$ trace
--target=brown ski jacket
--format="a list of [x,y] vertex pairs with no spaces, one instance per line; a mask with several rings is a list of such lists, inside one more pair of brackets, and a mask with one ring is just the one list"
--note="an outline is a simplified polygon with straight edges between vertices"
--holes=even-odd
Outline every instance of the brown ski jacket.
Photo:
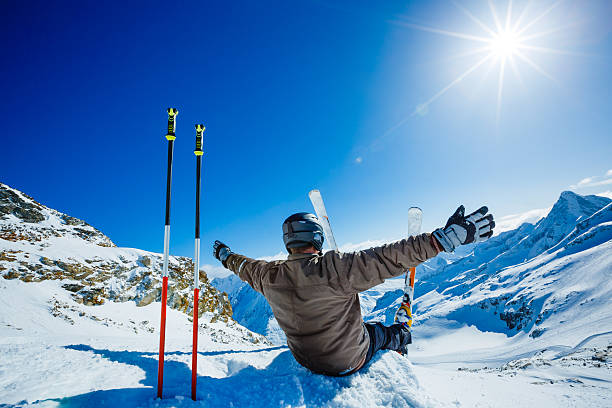
[[429,234],[423,234],[386,245],[352,253],[330,251],[324,254],[290,254],[287,260],[271,261],[256,260],[237,254],[231,254],[226,261],[226,266],[257,291],[265,296],[280,326],[286,334],[288,346],[298,362],[314,372],[330,375],[342,375],[354,372],[362,366],[369,346],[369,338],[363,324],[358,294],[381,283],[386,279],[402,275],[409,267],[413,267],[439,254]]

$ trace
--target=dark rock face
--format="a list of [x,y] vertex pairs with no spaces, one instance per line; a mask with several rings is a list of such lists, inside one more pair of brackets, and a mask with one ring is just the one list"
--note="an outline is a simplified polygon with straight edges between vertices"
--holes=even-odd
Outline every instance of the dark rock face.
[[37,242],[43,242],[49,238],[76,237],[103,247],[115,247],[112,241],[102,233],[82,220],[72,217],[42,205],[27,195],[0,182],[0,220],[10,220],[9,216],[16,217],[8,222],[0,223],[0,239],[16,242],[20,241]]
[[65,214],[63,214],[61,218],[63,218],[62,219],[66,225],[76,226],[81,225],[88,225],[83,221],[74,217],[69,216]]
[[31,202],[25,201],[16,193],[8,189],[2,184],[0,184],[0,216],[10,215],[11,214],[25,222],[30,223],[35,223],[43,221],[45,218],[42,212],[42,206],[31,199]]

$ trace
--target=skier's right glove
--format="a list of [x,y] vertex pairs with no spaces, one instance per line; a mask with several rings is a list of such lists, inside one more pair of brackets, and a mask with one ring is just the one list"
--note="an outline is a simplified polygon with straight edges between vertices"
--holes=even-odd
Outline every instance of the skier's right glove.
[[213,248],[213,253],[214,257],[220,261],[223,265],[223,266],[227,268],[226,261],[228,257],[232,254],[232,252],[229,247],[220,241],[216,240],[214,243]]
[[449,219],[445,227],[435,230],[432,234],[440,244],[446,252],[453,252],[456,247],[465,244],[484,241],[492,236],[495,223],[491,214],[487,215],[488,209],[485,205],[467,217],[464,215],[465,209],[462,204]]

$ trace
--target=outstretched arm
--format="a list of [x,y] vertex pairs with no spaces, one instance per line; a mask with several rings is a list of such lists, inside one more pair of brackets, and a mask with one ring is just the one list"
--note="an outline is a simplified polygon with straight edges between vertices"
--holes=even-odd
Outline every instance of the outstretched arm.
[[411,237],[392,243],[352,253],[327,252],[324,256],[324,262],[328,262],[328,268],[335,270],[338,275],[339,282],[349,292],[361,292],[382,283],[387,279],[401,275],[409,268],[417,265],[437,255],[440,251],[438,244],[430,234],[421,234],[415,237]]
[[213,254],[218,260],[222,262],[223,266],[235,273],[242,280],[248,283],[252,288],[263,294],[262,289],[261,277],[267,262],[260,260],[255,260],[242,255],[236,254],[231,251],[228,246],[219,241],[215,241],[213,248]]
[[381,283],[386,279],[398,276],[405,272],[408,268],[413,267],[435,256],[441,251],[452,252],[457,246],[486,240],[492,236],[495,224],[491,214],[487,215],[488,207],[483,207],[468,216],[464,216],[465,208],[461,205],[449,219],[445,227],[437,229],[431,234],[423,234],[405,239],[386,245],[348,254],[329,252],[324,256],[329,265],[338,275],[339,280],[348,291],[362,292]]

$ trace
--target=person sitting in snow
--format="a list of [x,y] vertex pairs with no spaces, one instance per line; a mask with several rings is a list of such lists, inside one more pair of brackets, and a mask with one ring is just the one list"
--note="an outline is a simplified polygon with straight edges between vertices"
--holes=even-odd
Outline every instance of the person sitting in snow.
[[461,205],[449,219],[445,227],[382,246],[351,253],[335,251],[322,252],[324,238],[323,229],[316,216],[309,213],[298,213],[290,216],[283,223],[283,240],[289,254],[288,259],[268,262],[249,258],[232,252],[228,246],[216,240],[213,247],[215,257],[226,267],[266,298],[280,326],[286,335],[288,346],[298,363],[316,373],[332,376],[350,375],[364,366],[378,350],[387,349],[405,353],[407,345],[411,343],[411,334],[405,321],[388,327],[378,323],[363,323],[358,294],[382,283],[387,279],[402,275],[408,268],[416,266],[443,251],[452,252],[457,246],[485,240],[492,236],[495,224],[486,206],[465,217],[465,208]]

